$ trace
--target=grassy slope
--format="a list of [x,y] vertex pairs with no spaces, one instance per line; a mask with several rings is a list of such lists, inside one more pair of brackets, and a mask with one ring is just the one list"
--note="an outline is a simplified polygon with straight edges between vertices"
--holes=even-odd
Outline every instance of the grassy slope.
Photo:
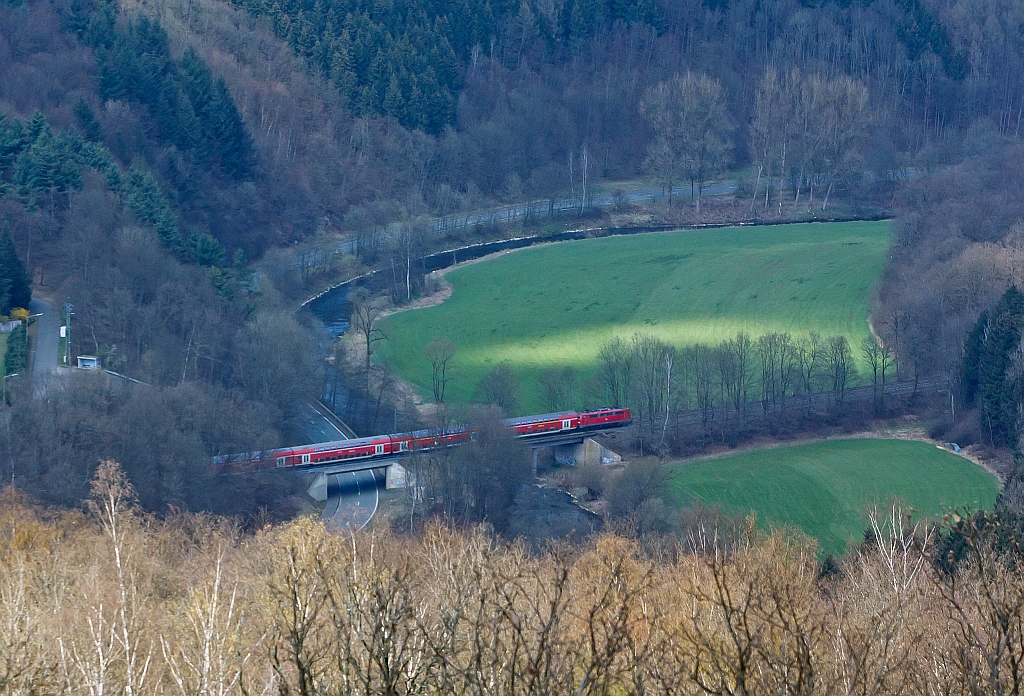
[[753,335],[778,330],[800,335],[815,329],[825,335],[844,334],[855,344],[867,334],[867,308],[871,289],[882,268],[889,237],[887,222],[800,225],[673,232],[570,242],[529,249],[454,270],[447,276],[454,289],[452,298],[438,306],[396,314],[386,321],[387,341],[381,353],[398,373],[429,395],[430,367],[421,350],[433,337],[446,336],[459,346],[456,383],[450,386],[450,401],[468,401],[476,382],[496,364],[507,359],[522,379],[525,412],[536,412],[541,406],[534,393],[536,376],[546,367],[570,365],[589,376],[601,343],[616,334],[628,339],[636,331],[649,331],[680,347],[697,341],[718,342],[743,329]]
[[957,506],[991,509],[999,487],[995,477],[969,461],[926,443],[900,440],[848,439],[768,449],[688,464],[672,465],[671,491],[681,505],[698,499],[707,504],[719,504],[727,514],[745,514],[754,509],[762,525],[775,523],[796,526],[819,540],[823,552],[841,553],[849,540],[859,541],[867,524],[866,512],[874,503],[883,506],[896,497],[913,508],[919,516],[934,516]]

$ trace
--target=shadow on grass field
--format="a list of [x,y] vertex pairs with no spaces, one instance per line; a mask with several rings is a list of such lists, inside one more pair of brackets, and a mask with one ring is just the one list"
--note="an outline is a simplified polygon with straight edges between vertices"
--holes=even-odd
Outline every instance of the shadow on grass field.
[[745,515],[754,510],[761,526],[783,525],[797,527],[818,540],[822,552],[841,554],[850,542],[859,542],[868,523],[866,514],[873,505],[888,506],[895,497],[914,510],[915,517],[936,517],[958,506],[992,510],[999,484],[995,476],[968,460],[924,442],[876,439],[844,439],[766,449],[718,458],[671,465],[670,490],[679,506],[694,504],[720,505],[726,515]]
[[456,269],[446,275],[453,287],[453,296],[440,305],[394,314],[382,323],[388,338],[378,354],[425,396],[430,393],[431,373],[422,349],[434,337],[448,338],[458,346],[455,382],[449,386],[449,402],[468,402],[478,380],[497,364],[508,360],[523,386],[522,413],[537,412],[545,408],[536,392],[536,379],[545,368],[570,366],[578,370],[581,383],[593,373],[601,344],[615,335],[628,339],[635,332],[649,332],[679,347],[702,341],[716,344],[744,330],[754,336],[773,331],[787,331],[798,337],[814,330],[824,335],[845,335],[855,347],[868,332],[867,319],[869,297],[884,263],[890,236],[887,222],[857,222],[668,232],[567,242],[532,248]]

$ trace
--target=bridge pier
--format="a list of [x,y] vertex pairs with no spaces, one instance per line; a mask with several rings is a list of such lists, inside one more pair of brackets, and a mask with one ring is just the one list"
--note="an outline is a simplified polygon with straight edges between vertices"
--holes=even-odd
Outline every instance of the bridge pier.
[[411,483],[409,473],[406,469],[397,462],[394,462],[387,467],[385,478],[385,486],[386,490],[404,489]]
[[605,447],[594,439],[588,437],[581,441],[565,443],[539,444],[531,445],[531,459],[532,475],[535,480],[538,476],[538,451],[542,448],[549,449],[555,460],[560,464],[568,466],[587,465],[607,465],[622,462],[622,456]]
[[328,497],[328,485],[327,476],[324,472],[320,472],[310,485],[307,491],[309,496],[314,500],[318,502],[325,502]]
[[606,465],[621,462],[621,456],[605,447],[592,438],[586,438],[580,443],[571,443],[553,446],[553,451],[556,461],[562,464],[571,466],[584,465]]

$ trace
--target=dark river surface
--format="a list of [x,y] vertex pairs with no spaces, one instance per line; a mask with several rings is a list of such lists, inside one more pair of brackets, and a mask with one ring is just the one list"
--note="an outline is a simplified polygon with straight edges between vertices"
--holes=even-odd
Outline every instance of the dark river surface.
[[343,335],[350,326],[351,306],[347,299],[352,288],[348,285],[342,285],[326,293],[309,303],[308,310],[323,323],[326,330],[336,339]]

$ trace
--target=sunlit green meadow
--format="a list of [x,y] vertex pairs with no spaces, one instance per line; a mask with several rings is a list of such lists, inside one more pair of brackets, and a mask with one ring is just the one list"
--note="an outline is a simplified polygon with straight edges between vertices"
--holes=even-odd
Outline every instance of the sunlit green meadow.
[[872,289],[882,269],[889,241],[889,225],[885,222],[849,222],[667,232],[566,242],[526,249],[452,270],[446,275],[454,294],[441,305],[393,314],[383,322],[387,338],[378,355],[425,397],[430,396],[430,366],[422,350],[434,337],[445,337],[457,344],[456,381],[450,385],[446,401],[470,401],[476,382],[496,365],[506,360],[521,380],[524,414],[542,408],[536,389],[537,376],[546,368],[570,366],[579,371],[581,383],[593,374],[600,345],[615,335],[628,339],[634,332],[649,332],[679,347],[699,342],[718,343],[744,330],[753,336],[772,331],[786,331],[798,337],[815,330],[823,335],[844,335],[855,345],[868,335],[867,314]]

